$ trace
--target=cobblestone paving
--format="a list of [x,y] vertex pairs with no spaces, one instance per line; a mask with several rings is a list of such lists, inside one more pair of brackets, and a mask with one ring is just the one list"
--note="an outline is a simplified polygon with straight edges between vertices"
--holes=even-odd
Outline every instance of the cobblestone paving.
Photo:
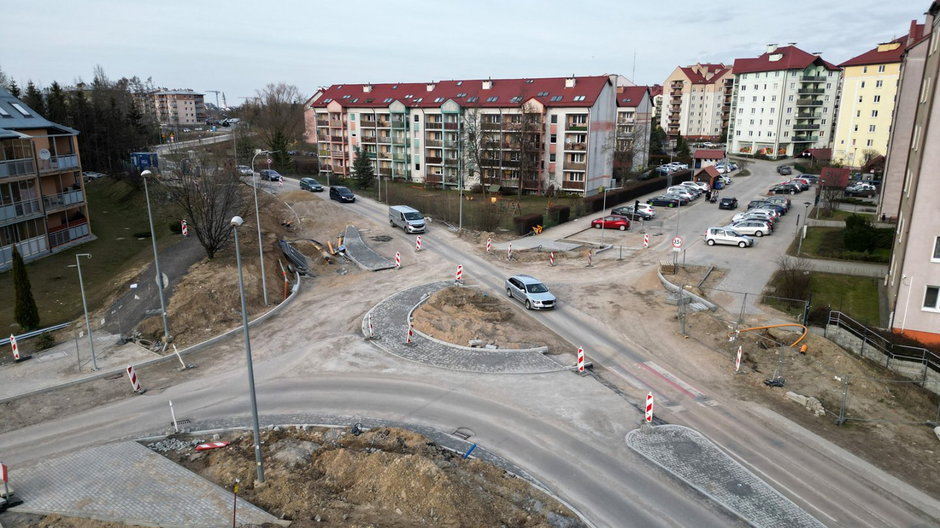
[[345,247],[347,256],[361,268],[371,271],[375,271],[392,268],[394,267],[394,262],[377,253],[373,250],[363,240],[357,228],[353,226],[347,226],[345,232],[343,243]]
[[370,315],[376,338],[372,342],[381,349],[396,356],[435,367],[466,372],[527,374],[563,371],[569,369],[542,353],[545,348],[525,350],[480,349],[457,346],[430,339],[415,331],[411,344],[406,344],[409,317],[412,310],[421,303],[423,299],[437,291],[454,284],[451,280],[422,285],[399,292],[387,298],[370,310],[362,322],[363,336],[370,336],[368,327]]
[[660,425],[632,430],[626,436],[626,444],[635,451],[756,527],[823,527],[821,523],[727,455],[708,439],[696,431],[683,426],[673,425]]
[[[120,442],[95,447],[72,453],[31,466],[18,467],[16,471],[16,492],[25,501],[16,511],[40,514],[57,514],[131,524],[167,527],[214,527],[230,525],[232,520],[232,493],[135,442]],[[249,503],[239,499],[237,510],[238,525],[270,523],[281,523],[278,519]]]

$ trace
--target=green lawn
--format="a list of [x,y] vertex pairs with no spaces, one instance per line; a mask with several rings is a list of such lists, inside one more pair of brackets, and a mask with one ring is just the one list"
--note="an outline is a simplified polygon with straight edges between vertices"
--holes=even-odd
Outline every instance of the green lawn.
[[890,249],[876,248],[870,255],[862,253],[845,251],[843,243],[843,233],[845,229],[841,227],[808,227],[806,236],[802,243],[801,255],[805,257],[863,261],[872,262],[887,262],[890,258]]
[[827,306],[846,313],[860,322],[873,326],[880,326],[878,279],[872,278],[813,272],[811,276],[811,288],[813,295],[812,303],[813,307]]
[[[105,300],[123,286],[119,281],[124,271],[153,259],[150,238],[137,239],[134,234],[149,231],[143,190],[136,190],[123,183],[107,178],[86,184],[90,213],[91,232],[98,238],[93,241],[26,264],[33,295],[40,313],[40,325],[43,327],[79,318],[83,313],[77,271],[74,267],[76,253],[90,253],[91,259],[82,258],[82,273],[89,310],[99,309]],[[151,188],[151,197],[154,208],[154,224],[161,246],[171,242],[176,236],[169,231],[168,223],[177,221],[170,205],[160,203],[160,196]],[[13,302],[0,305],[0,332],[10,333],[18,330],[13,313]],[[9,270],[0,274],[0,297],[14,300],[12,274]]]
[[[873,214],[867,213],[855,213],[850,211],[838,210],[832,210],[831,216],[826,216],[824,212],[820,210],[818,217],[821,220],[833,220],[844,221],[848,217],[854,214],[865,217],[867,217],[871,220],[874,220]],[[816,212],[811,212],[810,214],[812,218],[816,218]]]

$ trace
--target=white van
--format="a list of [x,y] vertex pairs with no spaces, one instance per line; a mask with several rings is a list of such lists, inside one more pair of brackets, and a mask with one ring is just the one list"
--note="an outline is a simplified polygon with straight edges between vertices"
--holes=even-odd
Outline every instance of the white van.
[[421,213],[417,210],[411,207],[403,205],[389,206],[389,220],[391,225],[402,228],[406,233],[421,233],[425,231],[425,220]]

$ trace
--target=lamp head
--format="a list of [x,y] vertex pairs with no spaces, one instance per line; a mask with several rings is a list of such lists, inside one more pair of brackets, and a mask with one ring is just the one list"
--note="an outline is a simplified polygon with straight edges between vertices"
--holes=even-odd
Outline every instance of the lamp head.
[[140,175],[145,178],[151,176],[152,176],[152,172],[149,170],[143,170]]
[[231,220],[231,225],[235,227],[241,226],[244,222],[243,218],[239,216],[234,216]]

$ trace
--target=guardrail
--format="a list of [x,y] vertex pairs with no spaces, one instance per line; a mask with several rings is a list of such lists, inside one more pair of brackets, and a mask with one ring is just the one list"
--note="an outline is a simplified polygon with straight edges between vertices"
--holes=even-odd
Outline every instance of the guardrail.
[[[71,322],[61,323],[61,324],[21,334],[15,336],[18,341],[28,339],[42,334],[48,332],[56,331],[69,326],[72,324]],[[0,339],[0,346],[4,346],[10,344],[10,337]]]

